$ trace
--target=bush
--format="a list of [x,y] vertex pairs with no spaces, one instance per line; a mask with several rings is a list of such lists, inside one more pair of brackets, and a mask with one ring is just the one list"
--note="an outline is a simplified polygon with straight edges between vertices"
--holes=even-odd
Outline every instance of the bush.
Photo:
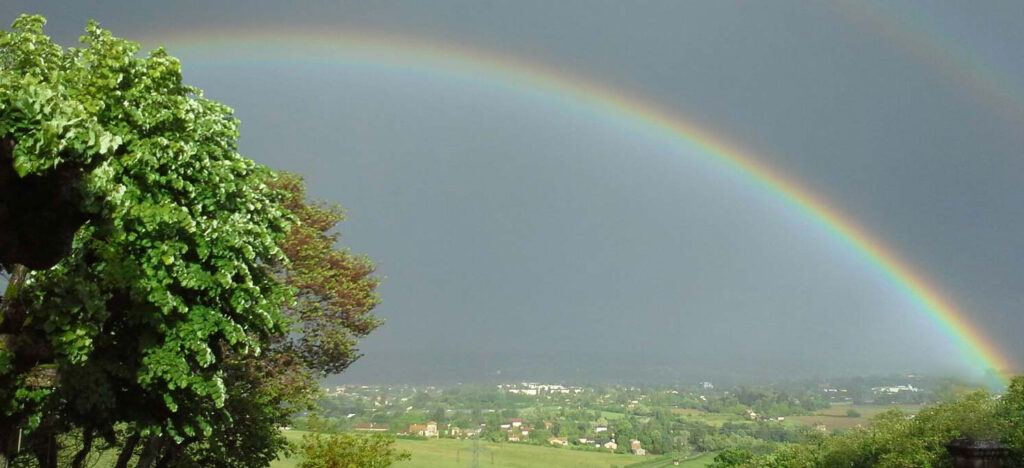
[[377,434],[364,436],[346,433],[326,435],[318,433],[304,435],[298,449],[299,454],[303,457],[297,468],[386,468],[398,461],[410,459],[411,455],[407,452],[398,450],[395,446],[395,438],[387,434]]

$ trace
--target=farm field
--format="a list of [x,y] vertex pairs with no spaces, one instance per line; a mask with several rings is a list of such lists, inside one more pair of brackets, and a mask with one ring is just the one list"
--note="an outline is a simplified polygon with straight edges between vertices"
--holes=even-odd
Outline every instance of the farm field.
[[[537,467],[568,468],[600,468],[625,467],[645,460],[632,455],[613,454],[507,443],[481,442],[479,459],[481,467],[508,468],[530,468]],[[395,468],[463,468],[469,465],[472,459],[472,442],[465,440],[442,439],[428,440],[415,440],[399,439],[396,444],[399,449],[412,453],[412,459],[394,464]],[[680,465],[692,468],[705,466],[714,457],[701,457]],[[294,468],[297,464],[297,459],[284,459],[273,462],[271,468]],[[665,464],[643,465],[643,468],[658,468],[662,466],[671,466],[671,460],[665,460]],[[289,431],[289,439],[296,440],[302,435],[300,431]]]

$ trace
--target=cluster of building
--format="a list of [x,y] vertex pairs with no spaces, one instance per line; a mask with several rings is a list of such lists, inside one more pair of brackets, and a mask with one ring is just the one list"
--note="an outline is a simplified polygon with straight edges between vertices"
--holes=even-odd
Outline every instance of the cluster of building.
[[[617,450],[619,445],[614,438],[603,444],[598,443],[594,439],[586,438],[579,438],[578,442],[582,445],[594,446],[596,448],[603,448],[613,452]],[[646,455],[646,451],[639,440],[632,439],[630,442],[630,452],[636,455],[641,456]],[[549,443],[556,445],[567,446],[568,442],[567,438],[562,437],[560,438],[553,438],[549,439]]]
[[507,422],[501,423],[499,428],[506,431],[507,440],[510,442],[518,442],[526,439],[529,435],[533,428],[523,424],[522,420],[518,418],[513,418]]
[[[478,436],[483,428],[464,430],[451,424],[441,426],[433,420],[423,424],[411,424],[406,431],[397,434],[430,438]],[[500,424],[499,428],[505,431],[507,442],[521,442],[527,440],[534,428],[525,424],[520,418],[513,418]],[[613,439],[602,444],[591,438],[579,438],[578,442],[582,445],[587,445],[614,451],[618,450],[618,443]],[[391,430],[387,425],[368,423],[359,423],[352,428],[356,431],[371,432],[385,432]],[[630,440],[630,451],[637,455],[645,455],[646,451],[639,440]],[[552,437],[547,440],[551,445],[568,446],[570,441],[565,437]],[[602,425],[596,427],[594,432],[599,433],[609,431],[609,426]],[[552,422],[544,422],[545,428],[549,430],[554,426]]]
[[[442,436],[451,437],[463,437],[478,436],[482,430],[481,428],[465,429],[450,424],[440,425],[434,421],[430,421],[424,424],[411,424],[406,431],[397,432],[397,435],[410,436],[416,436],[430,438],[438,438]],[[360,423],[353,426],[353,431],[370,432],[386,432],[390,431],[389,425],[370,423]]]
[[537,396],[545,393],[550,394],[578,394],[585,390],[580,387],[569,387],[558,384],[546,384],[526,382],[515,384],[502,384],[497,386],[499,390],[513,394],[518,394],[530,396]]
[[912,385],[906,384],[908,385],[885,386],[883,387],[874,387],[871,389],[875,394],[882,393],[894,394],[902,392],[907,392],[916,393],[922,391],[921,389],[917,388]]
[[407,431],[398,433],[398,435],[407,435],[431,438],[437,438],[443,436],[457,438],[474,436],[478,436],[482,430],[481,428],[465,429],[449,424],[440,427],[436,422],[431,421],[424,424],[416,424],[410,425]]
[[785,417],[780,416],[776,417],[772,417],[760,415],[751,409],[747,409],[745,413],[747,418],[753,421],[774,421],[781,422],[785,420]]

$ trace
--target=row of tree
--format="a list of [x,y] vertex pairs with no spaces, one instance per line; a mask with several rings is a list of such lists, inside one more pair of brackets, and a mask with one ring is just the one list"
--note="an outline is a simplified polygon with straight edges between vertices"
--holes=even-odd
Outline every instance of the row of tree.
[[116,453],[115,467],[222,466],[266,466],[286,444],[276,426],[285,425],[294,412],[311,406],[323,374],[340,372],[358,357],[355,341],[381,324],[371,311],[378,302],[373,263],[336,246],[335,225],[344,218],[339,206],[308,202],[300,176],[272,172],[237,153],[238,123],[229,107],[203,97],[200,90],[183,84],[179,61],[160,49],[140,57],[138,45],[89,23],[80,48],[63,48],[44,35],[42,16],[20,16],[0,37],[0,265],[9,278],[0,306],[0,468],[16,457],[34,458],[40,467],[82,466],[99,452]]

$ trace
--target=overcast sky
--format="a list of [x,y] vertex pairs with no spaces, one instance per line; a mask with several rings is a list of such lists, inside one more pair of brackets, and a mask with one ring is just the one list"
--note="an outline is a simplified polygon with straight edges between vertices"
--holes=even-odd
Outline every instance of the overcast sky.
[[[653,102],[755,153],[760,160],[799,181],[893,249],[946,296],[1015,363],[1024,362],[1024,202],[1024,3],[1018,1],[889,3],[751,2],[329,2],[288,4],[277,2],[7,2],[0,6],[0,17],[8,23],[21,12],[43,13],[51,36],[70,45],[89,18],[148,47],[163,45],[183,60],[186,80],[234,108],[242,122],[243,154],[275,168],[305,173],[314,196],[340,202],[350,211],[342,229],[345,245],[374,259],[386,279],[378,312],[388,322],[360,346],[365,356],[338,380],[352,382],[503,378],[620,380],[738,375],[817,375],[898,372],[966,372],[958,350],[908,297],[849,246],[762,188],[699,153],[617,121],[530,92],[393,67],[302,64],[216,65],[234,56],[230,47],[208,50],[190,66],[190,49],[150,38],[200,36],[211,30],[256,30],[288,35],[305,30],[371,33],[461,45],[543,65]],[[273,59],[287,59],[288,49],[275,48]]]

